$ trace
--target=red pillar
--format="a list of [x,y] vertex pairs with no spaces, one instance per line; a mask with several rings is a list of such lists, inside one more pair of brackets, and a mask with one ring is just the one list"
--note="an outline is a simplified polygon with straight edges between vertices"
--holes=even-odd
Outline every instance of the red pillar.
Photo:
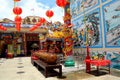
[[86,50],[87,54],[85,62],[86,60],[86,72],[89,73],[90,73],[91,68],[90,61],[90,53],[89,46],[86,47],[87,52]]

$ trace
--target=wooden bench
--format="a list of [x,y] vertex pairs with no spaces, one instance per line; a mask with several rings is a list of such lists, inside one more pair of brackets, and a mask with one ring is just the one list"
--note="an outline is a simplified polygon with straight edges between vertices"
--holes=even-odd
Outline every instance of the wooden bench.
[[47,79],[48,75],[48,71],[51,69],[59,69],[59,73],[58,71],[59,77],[62,77],[62,66],[60,64],[56,64],[52,65],[48,64],[43,61],[39,59],[40,60],[34,60],[30,59],[33,61],[31,61],[33,65],[35,65],[38,69],[40,67],[44,69],[45,71],[45,76]]

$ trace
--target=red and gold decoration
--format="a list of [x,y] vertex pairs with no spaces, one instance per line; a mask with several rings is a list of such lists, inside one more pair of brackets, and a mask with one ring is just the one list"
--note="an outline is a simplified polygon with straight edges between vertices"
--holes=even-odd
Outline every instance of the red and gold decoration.
[[45,18],[41,17],[40,18],[40,23],[44,23],[46,21]]
[[7,30],[8,29],[0,24],[0,30],[7,31]]
[[[69,8],[69,11],[66,12],[66,10],[65,10],[65,14],[63,18],[65,24],[64,25],[64,31],[63,29],[64,34],[66,34],[64,37],[64,50],[63,50],[66,56],[70,56],[72,53],[72,43],[73,45],[72,36],[72,31],[70,27],[69,29],[69,25],[71,25],[71,21],[70,23],[71,19],[70,10]],[[67,9],[70,7],[65,7],[68,6],[69,6],[69,1],[67,0],[56,0],[56,3],[59,7]],[[71,26],[71,27],[72,27],[73,26]]]
[[47,10],[46,12],[46,16],[50,19],[54,14],[55,13],[51,10]]
[[68,66],[74,66],[75,64],[75,63],[71,57],[70,57],[72,54],[72,47],[73,43],[72,36],[72,31],[71,26],[72,28],[71,24],[71,20],[70,9],[67,8],[70,8],[70,5],[68,0],[56,0],[56,3],[59,7],[67,9],[68,10],[65,10],[64,14],[65,14],[63,18],[64,22],[64,26],[63,24],[64,28],[64,30],[63,31],[65,35],[64,38],[64,46],[63,51],[65,55],[66,59],[65,64],[66,68]]
[[38,27],[42,25],[41,24],[43,23],[40,22],[36,23],[36,27],[37,25]]
[[[38,28],[40,26],[37,25],[33,25],[35,26],[31,27],[29,31],[31,31],[31,32]],[[39,25],[40,25],[40,24],[39,23]]]
[[31,32],[38,28],[39,27],[43,24],[44,24],[46,20],[44,19],[46,18],[40,17],[39,22],[37,23],[32,27],[31,27],[29,31],[31,31]]
[[55,30],[53,31],[51,32],[53,33],[48,34],[47,37],[52,38],[59,39],[64,37],[64,34],[62,30],[61,31]]
[[63,30],[64,34],[67,34],[65,35],[64,36],[64,50],[63,50],[65,54],[65,56],[69,56],[72,55],[72,47],[73,43],[72,36],[72,30],[70,28],[66,27],[64,27],[64,32]]
[[71,26],[71,17],[70,13],[65,13],[65,16],[63,18],[64,21],[67,25],[68,28],[70,24]]

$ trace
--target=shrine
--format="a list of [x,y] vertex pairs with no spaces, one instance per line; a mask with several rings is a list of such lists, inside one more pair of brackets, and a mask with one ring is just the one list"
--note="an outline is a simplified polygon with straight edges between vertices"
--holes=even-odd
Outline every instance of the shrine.
[[49,79],[50,80],[96,80],[119,80],[120,78],[120,22],[119,24],[120,18],[120,0],[0,0],[1,5],[0,6],[0,14],[1,12],[0,21],[0,69],[1,67],[0,74],[0,80],[45,80]]

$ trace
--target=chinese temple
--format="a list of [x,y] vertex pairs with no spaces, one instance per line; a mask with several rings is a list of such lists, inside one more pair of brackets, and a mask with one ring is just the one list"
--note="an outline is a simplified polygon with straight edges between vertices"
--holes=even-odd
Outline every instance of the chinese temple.
[[108,80],[106,79],[113,80],[120,80],[120,22],[119,24],[120,18],[120,0],[13,0],[9,1],[5,0],[0,0],[3,5],[0,6],[0,52],[0,80]]

